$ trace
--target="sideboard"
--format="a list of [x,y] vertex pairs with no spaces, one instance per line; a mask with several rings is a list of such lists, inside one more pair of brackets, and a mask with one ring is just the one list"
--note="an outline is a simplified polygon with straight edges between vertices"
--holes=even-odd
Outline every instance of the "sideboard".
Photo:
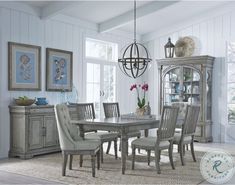
[[47,153],[60,151],[59,143],[58,134],[55,117],[54,109],[54,105],[48,105],[44,106],[9,106],[10,116],[10,146],[9,157],[19,157],[23,159],[27,159],[31,158],[35,155],[43,154]]

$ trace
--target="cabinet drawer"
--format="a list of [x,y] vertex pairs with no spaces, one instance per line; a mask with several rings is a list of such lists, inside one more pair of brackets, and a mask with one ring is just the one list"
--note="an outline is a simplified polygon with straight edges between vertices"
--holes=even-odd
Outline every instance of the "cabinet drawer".
[[46,108],[40,109],[34,108],[36,109],[33,108],[28,111],[31,113],[54,113],[54,109],[52,108]]

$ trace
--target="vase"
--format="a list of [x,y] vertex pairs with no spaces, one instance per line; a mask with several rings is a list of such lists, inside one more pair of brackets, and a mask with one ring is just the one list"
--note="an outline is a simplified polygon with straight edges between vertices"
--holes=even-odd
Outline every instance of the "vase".
[[145,113],[145,107],[141,108],[137,108],[136,110],[136,114],[139,116],[143,116]]

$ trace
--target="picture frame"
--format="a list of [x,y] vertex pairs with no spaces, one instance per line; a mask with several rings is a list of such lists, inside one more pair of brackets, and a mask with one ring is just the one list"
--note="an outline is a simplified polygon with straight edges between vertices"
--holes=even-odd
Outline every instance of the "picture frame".
[[8,90],[11,91],[40,91],[41,89],[41,47],[39,46],[25,44],[12,42],[8,42]]
[[72,91],[73,77],[73,52],[69,51],[62,50],[50,48],[47,48],[46,51],[46,91],[58,91],[65,92]]

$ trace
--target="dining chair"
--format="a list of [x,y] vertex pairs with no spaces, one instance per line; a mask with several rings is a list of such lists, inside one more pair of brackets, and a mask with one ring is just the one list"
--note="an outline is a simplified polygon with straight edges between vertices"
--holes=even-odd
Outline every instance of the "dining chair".
[[[92,130],[85,130],[85,132],[90,132],[85,135],[85,138],[90,139],[96,139],[101,141],[101,161],[103,164],[103,143],[113,141],[114,143],[115,159],[117,159],[117,143],[118,133],[112,132],[106,132],[94,130],[90,129]],[[78,117],[78,119],[95,119],[95,115],[94,104],[92,103],[77,103],[76,105]],[[89,133],[92,131],[96,131],[96,133]]]
[[[120,117],[120,111],[118,102],[107,102],[109,103],[105,102],[107,103],[103,103],[104,113],[106,118],[116,117]],[[128,139],[134,137],[140,138],[141,134],[141,132],[139,131],[132,131],[127,134]],[[111,141],[110,143],[109,141],[108,146],[106,153],[108,154],[111,146]],[[127,155],[128,153],[128,143],[127,145]],[[119,133],[118,137],[120,138],[121,136]],[[119,149],[121,148],[120,146]]]
[[186,111],[186,115],[184,120],[184,124],[183,124],[181,133],[175,133],[174,137],[173,144],[177,144],[179,149],[181,160],[182,165],[184,165],[184,158],[183,158],[185,150],[184,151],[184,146],[190,144],[190,147],[192,155],[194,162],[196,162],[196,160],[194,150],[194,137],[199,116],[200,110],[200,106],[196,105],[187,105]]
[[[184,118],[185,120],[187,105],[190,103],[186,102],[173,102],[171,105],[175,107],[179,107],[179,111],[178,115],[177,122],[175,130],[175,133],[181,133],[182,131],[182,126],[184,123]],[[184,149],[185,151],[185,147],[188,151],[188,145],[185,145]],[[179,146],[178,148],[178,152],[180,152]]]
[[[82,158],[82,155],[91,155],[92,175],[94,178],[95,176],[95,156],[97,156],[97,167],[99,170],[100,166],[100,148],[101,142],[97,140],[90,140],[84,139],[82,138],[78,135],[76,126],[73,125],[72,126],[68,108],[65,104],[59,104],[55,106],[55,111],[57,126],[59,137],[60,147],[62,151],[63,160],[62,171],[62,176],[65,176],[66,172],[66,167],[67,163],[68,155],[70,155],[70,157],[74,155],[80,155],[80,159]],[[70,160],[69,167],[69,169],[72,169],[72,160]],[[82,160],[80,160],[80,165],[81,167],[82,165]]]
[[170,163],[172,167],[172,169],[175,169],[172,156],[173,154],[173,143],[175,128],[177,120],[179,109],[178,107],[166,106],[163,107],[163,113],[162,111],[160,125],[157,131],[157,137],[147,137],[134,140],[131,145],[132,145],[132,170],[134,170],[135,160],[135,152],[136,148],[138,148],[143,149],[147,151],[148,161],[148,166],[150,163],[150,156],[152,149],[155,153],[155,163],[158,175],[159,174],[161,173],[159,162],[160,162],[161,149],[162,150],[168,149]]

